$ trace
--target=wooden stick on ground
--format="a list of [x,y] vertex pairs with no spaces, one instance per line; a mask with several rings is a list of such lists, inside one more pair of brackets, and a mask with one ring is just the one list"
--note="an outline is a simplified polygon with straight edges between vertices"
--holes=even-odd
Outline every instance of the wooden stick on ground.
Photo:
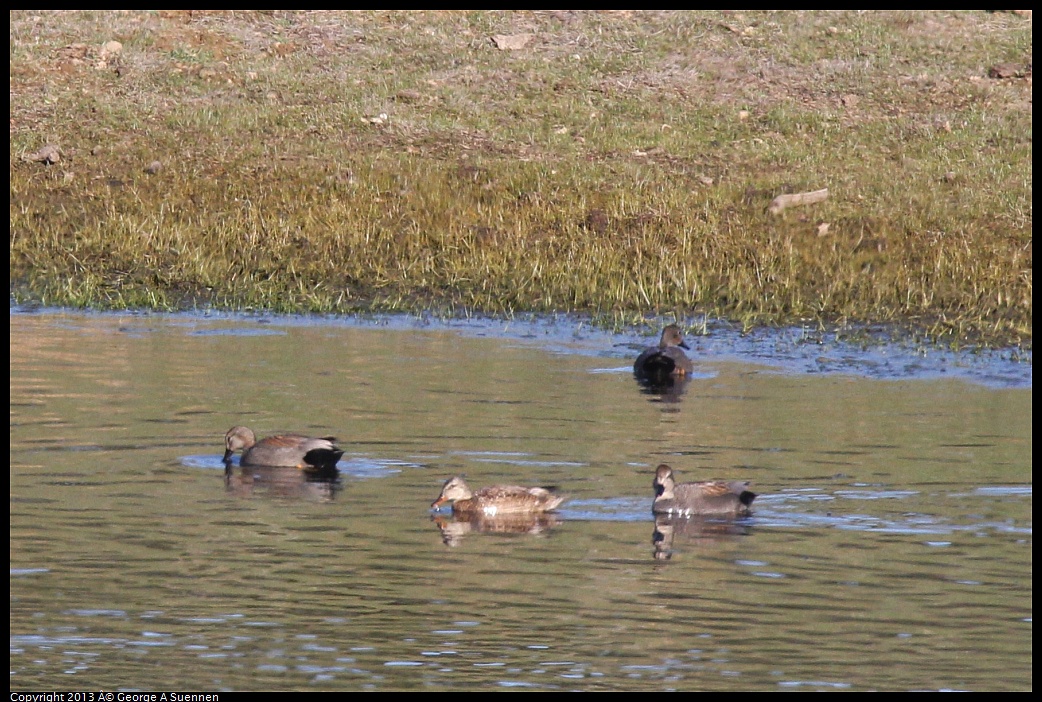
[[810,192],[787,194],[781,195],[775,198],[768,207],[768,211],[774,215],[778,215],[785,209],[789,207],[812,204],[824,201],[828,196],[828,188]]

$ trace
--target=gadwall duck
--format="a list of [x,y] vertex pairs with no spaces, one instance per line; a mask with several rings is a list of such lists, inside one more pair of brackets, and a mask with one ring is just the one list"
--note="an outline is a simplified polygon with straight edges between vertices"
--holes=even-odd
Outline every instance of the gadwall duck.
[[485,487],[473,493],[461,477],[457,476],[446,481],[439,496],[432,504],[432,508],[437,508],[446,503],[452,503],[453,514],[464,515],[480,514],[490,517],[507,514],[531,514],[552,511],[563,502],[565,498],[554,494],[547,488],[500,485]]
[[235,451],[242,450],[240,465],[290,467],[327,470],[334,469],[343,452],[333,443],[335,439],[331,437],[315,438],[293,433],[286,433],[265,438],[258,441],[253,431],[245,426],[235,426],[226,433],[226,449],[223,460],[228,464]]
[[682,332],[679,326],[674,323],[664,328],[658,345],[646,348],[638,357],[634,364],[634,372],[638,377],[663,380],[672,376],[685,376],[693,371],[693,365],[691,361],[681,349],[689,349],[684,340]]
[[657,468],[653,484],[655,491],[652,513],[679,516],[714,516],[723,517],[747,515],[756,494],[748,490],[750,483],[741,481],[712,481],[685,483],[675,483],[673,469],[664,463]]

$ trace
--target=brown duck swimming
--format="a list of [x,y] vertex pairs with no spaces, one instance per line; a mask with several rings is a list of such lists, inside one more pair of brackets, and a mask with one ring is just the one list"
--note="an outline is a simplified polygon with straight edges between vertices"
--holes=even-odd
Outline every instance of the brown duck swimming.
[[556,495],[546,488],[503,485],[490,486],[472,492],[461,477],[457,476],[446,481],[439,496],[432,504],[432,508],[437,508],[446,503],[451,503],[454,514],[465,515],[481,514],[490,517],[508,514],[532,514],[552,511],[564,501],[565,497]]
[[747,515],[756,494],[749,490],[750,483],[741,481],[712,481],[685,483],[675,483],[673,469],[664,463],[657,468],[653,484],[655,491],[652,513],[679,516],[706,516],[729,517]]
[[265,438],[258,441],[253,431],[245,426],[235,426],[226,433],[226,449],[223,460],[228,464],[235,451],[242,450],[240,465],[290,467],[327,470],[334,469],[343,452],[334,443],[335,439],[331,437],[315,438],[293,433],[286,433]]
[[678,325],[672,324],[664,328],[658,345],[646,348],[638,357],[634,364],[634,373],[640,378],[663,381],[673,376],[685,376],[693,371],[693,363],[681,349],[689,349],[684,340],[682,332]]

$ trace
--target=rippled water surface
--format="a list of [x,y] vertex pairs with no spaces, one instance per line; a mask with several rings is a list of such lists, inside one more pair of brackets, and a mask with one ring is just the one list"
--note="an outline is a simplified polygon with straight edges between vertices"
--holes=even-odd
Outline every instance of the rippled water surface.
[[[784,334],[740,348],[717,335],[691,338],[698,373],[687,385],[662,394],[648,394],[632,379],[629,364],[648,337],[610,335],[567,320],[550,323],[361,321],[146,315],[86,315],[11,311],[10,662],[12,689],[669,690],[826,690],[917,689],[1027,690],[1032,687],[1031,365],[821,346],[808,352]],[[288,429],[338,437],[346,450],[337,481],[310,480],[295,470],[234,470],[226,477],[221,461],[224,431],[242,423],[262,434]],[[456,473],[476,486],[502,482],[555,486],[569,497],[556,518],[471,524],[429,511],[443,481]],[[735,522],[655,521],[650,514],[652,473],[660,462],[671,463],[682,479],[743,478],[759,493],[753,516]]]

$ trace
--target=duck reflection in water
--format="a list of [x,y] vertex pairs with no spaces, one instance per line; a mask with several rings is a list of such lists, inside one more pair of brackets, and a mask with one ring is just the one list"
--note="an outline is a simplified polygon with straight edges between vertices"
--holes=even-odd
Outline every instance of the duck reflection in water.
[[655,560],[670,560],[673,556],[675,539],[679,538],[681,542],[704,545],[718,545],[723,539],[748,534],[749,524],[743,522],[703,516],[682,517],[659,514],[655,516],[655,524],[652,536]]
[[336,468],[302,470],[294,467],[266,466],[243,466],[237,467],[228,462],[225,468],[225,484],[228,493],[243,498],[264,495],[272,497],[323,502],[333,501],[342,488],[339,472]]
[[690,377],[686,376],[667,376],[659,382],[654,382],[646,377],[635,376],[636,381],[640,387],[640,393],[651,396],[649,402],[679,403],[688,386],[691,381]]
[[440,530],[443,543],[451,547],[459,546],[465,536],[475,532],[484,533],[542,535],[560,523],[561,519],[552,513],[506,514],[492,517],[477,513],[447,515],[443,513],[432,514],[432,520]]

